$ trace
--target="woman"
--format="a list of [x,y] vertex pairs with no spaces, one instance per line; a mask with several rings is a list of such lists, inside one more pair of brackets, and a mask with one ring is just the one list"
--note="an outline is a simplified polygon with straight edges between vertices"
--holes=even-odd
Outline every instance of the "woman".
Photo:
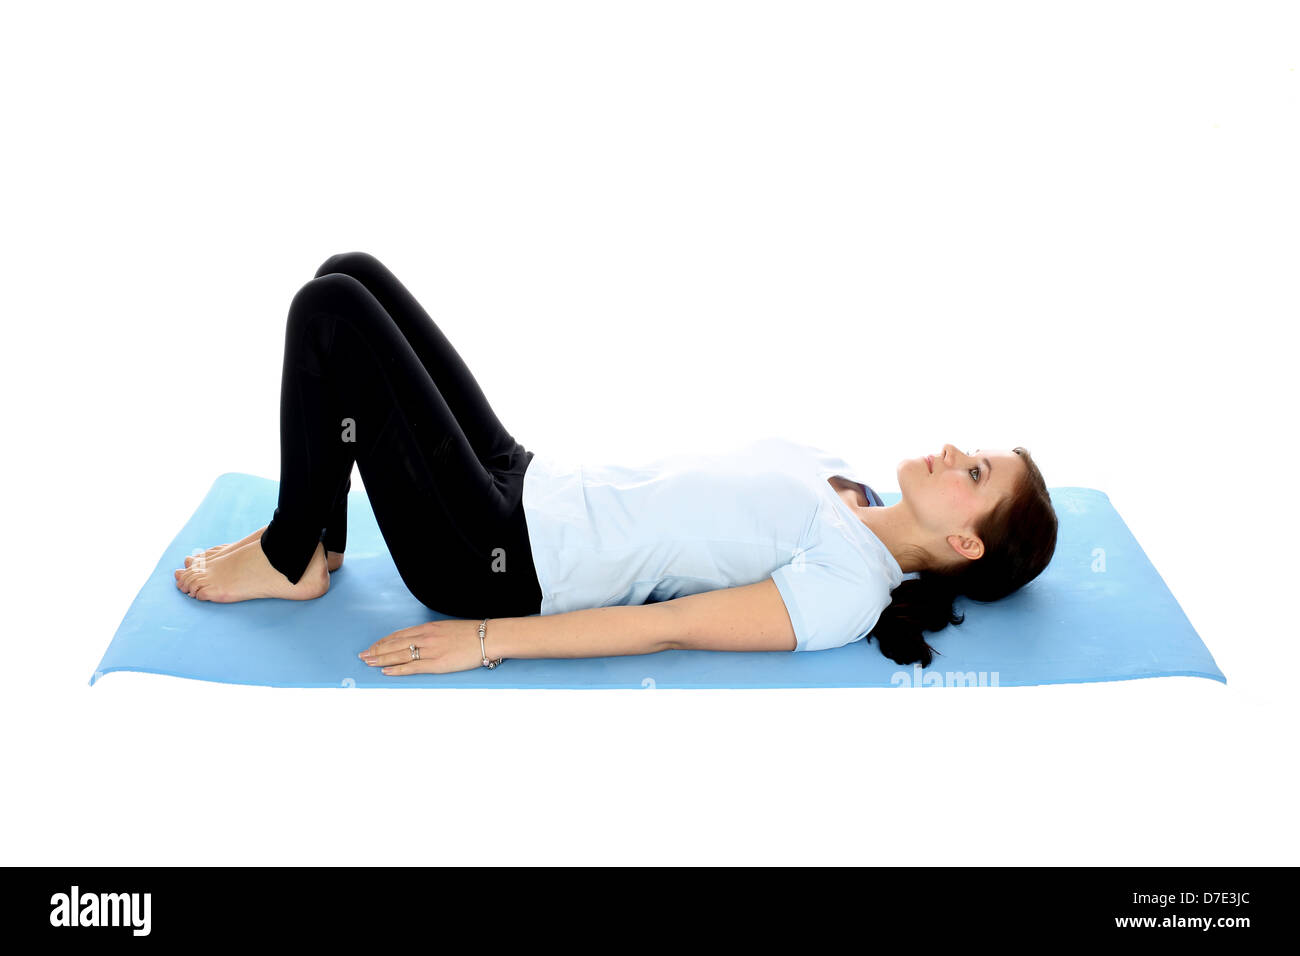
[[766,439],[718,454],[677,456],[634,468],[570,465],[525,449],[499,422],[470,372],[441,331],[391,271],[369,253],[332,255],[295,296],[288,312],[281,390],[281,473],[278,503],[269,524],[240,541],[211,548],[174,573],[178,589],[200,600],[232,602],[265,597],[302,600],[322,596],[343,560],[351,469],[355,461],[383,536],[405,584],[425,606],[460,619],[429,622],[395,631],[358,655],[387,674],[448,673],[517,658],[602,657],[682,649],[746,651],[814,651],[874,636],[883,654],[897,663],[930,665],[933,652],[921,634],[963,621],[952,609],[956,595],[992,602],[1028,583],[1046,567],[1054,551],[1058,524],[1043,478],[1027,450],[963,452],[948,444],[938,455],[905,460],[897,468],[902,500],[888,508],[842,459],[783,439]]

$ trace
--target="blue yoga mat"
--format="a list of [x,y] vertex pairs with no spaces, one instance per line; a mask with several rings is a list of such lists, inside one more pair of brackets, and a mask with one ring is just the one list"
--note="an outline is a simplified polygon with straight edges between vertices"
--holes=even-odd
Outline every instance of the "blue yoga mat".
[[[220,475],[195,513],[172,542],[131,605],[89,683],[112,671],[127,670],[230,683],[294,687],[694,688],[1010,686],[1189,675],[1227,681],[1179,605],[1103,492],[1078,486],[1050,489],[1061,525],[1053,562],[1037,579],[1008,598],[987,605],[959,598],[956,609],[966,614],[965,623],[926,636],[938,653],[930,667],[900,666],[882,656],[873,640],[815,652],[728,652],[672,650],[654,654],[586,659],[511,659],[495,669],[478,668],[458,673],[387,676],[361,662],[356,653],[395,630],[442,617],[426,608],[407,591],[389,555],[364,492],[349,495],[347,553],[325,597],[310,601],[263,599],[231,604],[203,603],[180,592],[172,574],[194,550],[239,539],[267,522],[277,503],[276,481],[239,473]],[[887,506],[898,501],[895,493],[881,496]]]

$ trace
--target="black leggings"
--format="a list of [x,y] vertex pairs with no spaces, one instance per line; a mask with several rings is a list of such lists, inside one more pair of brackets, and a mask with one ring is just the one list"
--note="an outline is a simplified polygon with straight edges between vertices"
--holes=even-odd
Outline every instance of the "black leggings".
[[353,462],[357,464],[378,525],[404,583],[416,598],[435,611],[464,619],[539,614],[542,596],[535,572],[522,502],[523,475],[533,456],[502,426],[466,365],[431,318],[393,274],[371,254],[354,252],[331,256],[296,294],[288,312],[280,401],[281,470],[278,505],[260,540],[270,564],[297,584],[321,541],[329,551],[345,551],[347,502]]

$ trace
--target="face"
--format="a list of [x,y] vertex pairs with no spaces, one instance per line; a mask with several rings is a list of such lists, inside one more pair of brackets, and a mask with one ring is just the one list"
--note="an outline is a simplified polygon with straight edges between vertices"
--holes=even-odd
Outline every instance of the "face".
[[923,535],[931,541],[931,549],[938,553],[950,548],[952,557],[978,558],[983,552],[983,544],[974,533],[975,526],[1002,500],[1006,497],[1027,468],[1020,456],[1009,450],[973,449],[968,453],[948,444],[932,456],[932,464],[924,457],[902,460],[897,469],[902,499],[909,505]]

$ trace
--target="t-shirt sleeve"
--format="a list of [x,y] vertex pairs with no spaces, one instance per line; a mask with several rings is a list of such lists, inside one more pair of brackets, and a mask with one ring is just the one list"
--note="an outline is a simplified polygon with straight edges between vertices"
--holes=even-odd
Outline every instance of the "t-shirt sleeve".
[[776,569],[771,575],[785,603],[797,640],[795,651],[808,651],[834,648],[861,640],[870,633],[890,599],[883,572],[842,558],[832,561],[813,548],[796,555],[792,561]]

